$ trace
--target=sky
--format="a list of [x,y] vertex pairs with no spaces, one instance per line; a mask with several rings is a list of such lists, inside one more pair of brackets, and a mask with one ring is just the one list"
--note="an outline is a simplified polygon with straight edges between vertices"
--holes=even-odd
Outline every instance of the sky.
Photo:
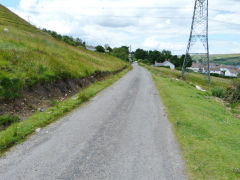
[[[137,48],[142,48],[148,50],[161,50],[166,49],[170,50],[175,54],[183,54],[186,50],[189,37],[193,11],[194,4],[194,0],[167,0],[163,1],[155,0],[67,0],[0,0],[0,4],[2,4],[20,16],[36,26],[40,28],[46,28],[55,31],[59,33],[81,38],[83,40],[92,45],[104,44],[108,44],[113,47],[123,46],[121,45],[131,46],[133,50]],[[211,54],[221,54],[240,53],[240,10],[240,0],[211,0],[209,3],[209,45]]]

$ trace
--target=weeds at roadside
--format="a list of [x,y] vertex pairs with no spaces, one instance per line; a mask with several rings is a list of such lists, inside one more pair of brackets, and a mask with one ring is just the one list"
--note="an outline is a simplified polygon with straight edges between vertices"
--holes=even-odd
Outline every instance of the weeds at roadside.
[[52,106],[56,106],[60,103],[55,99],[52,99],[54,100],[51,100],[50,105]]
[[18,118],[20,117],[7,115],[3,115],[1,116],[0,117],[0,127],[1,125],[6,127],[7,126],[11,125],[11,124],[19,122],[20,119]]

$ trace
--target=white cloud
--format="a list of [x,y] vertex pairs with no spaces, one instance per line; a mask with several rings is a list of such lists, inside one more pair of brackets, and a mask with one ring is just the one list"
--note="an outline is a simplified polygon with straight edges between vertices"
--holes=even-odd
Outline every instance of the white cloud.
[[[39,27],[54,30],[60,33],[71,35],[75,37],[79,37],[88,42],[94,44],[103,44],[107,43],[112,46],[131,45],[135,48],[160,49],[169,49],[176,53],[184,53],[186,48],[189,34],[193,10],[194,0],[166,0],[166,1],[152,0],[88,0],[21,0],[18,8],[13,10],[25,19],[29,16],[32,23]],[[239,12],[240,6],[240,2],[235,0],[213,0],[209,2],[209,19],[210,17],[209,30],[210,36],[215,41],[210,43],[211,52],[216,53],[223,52],[222,49],[229,53],[237,52],[240,42],[239,31],[240,25],[234,25],[239,22],[240,16]],[[236,38],[230,40],[226,37],[230,36],[236,36]],[[215,37],[221,37],[219,40]],[[225,41],[228,45],[224,45]],[[222,22],[229,22],[228,24]]]
[[184,42],[168,42],[159,40],[158,37],[150,37],[146,39],[145,40],[143,44],[143,47],[146,49],[153,49],[153,50],[157,49],[161,50],[166,49],[170,49],[174,52],[177,53],[181,53],[184,48],[186,48],[186,43]]

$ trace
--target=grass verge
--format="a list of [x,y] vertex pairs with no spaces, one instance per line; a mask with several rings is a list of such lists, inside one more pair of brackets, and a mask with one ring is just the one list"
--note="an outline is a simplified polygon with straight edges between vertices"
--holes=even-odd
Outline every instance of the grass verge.
[[[197,78],[196,74],[189,74],[191,81],[190,83],[179,80],[177,81],[171,77],[177,72],[173,72],[164,68],[156,68],[144,65],[151,73],[154,81],[159,92],[164,105],[165,105],[169,120],[172,124],[184,158],[187,171],[190,179],[236,179],[240,179],[240,130],[240,121],[227,109],[223,105],[212,98],[209,97],[210,92],[203,92],[196,89],[191,83],[197,83],[202,82],[202,80]],[[220,82],[213,79],[213,84],[211,88],[215,85],[219,85]],[[225,86],[224,82],[222,82],[221,86]]]
[[102,90],[115,82],[119,79],[131,69],[130,66],[129,68],[115,75],[113,75],[106,79],[107,80],[97,82],[91,85],[87,88],[83,90],[78,94],[62,102],[54,103],[56,105],[43,112],[38,112],[34,114],[29,118],[25,121],[13,124],[8,128],[0,133],[0,157],[6,150],[6,149],[24,140],[27,136],[32,134],[35,130],[36,128],[40,128],[45,126],[55,121],[60,117],[66,113],[72,110],[88,100]]

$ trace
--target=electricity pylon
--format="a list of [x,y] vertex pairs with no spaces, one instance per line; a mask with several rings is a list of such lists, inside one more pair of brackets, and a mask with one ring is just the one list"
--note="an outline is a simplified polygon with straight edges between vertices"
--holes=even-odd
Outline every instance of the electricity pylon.
[[191,29],[189,40],[183,65],[182,70],[182,77],[184,77],[184,74],[187,66],[191,57],[190,55],[196,54],[194,56],[200,58],[201,63],[203,63],[203,73],[208,75],[208,78],[209,84],[211,80],[210,75],[209,52],[208,35],[208,0],[195,0],[194,12],[193,15]]

